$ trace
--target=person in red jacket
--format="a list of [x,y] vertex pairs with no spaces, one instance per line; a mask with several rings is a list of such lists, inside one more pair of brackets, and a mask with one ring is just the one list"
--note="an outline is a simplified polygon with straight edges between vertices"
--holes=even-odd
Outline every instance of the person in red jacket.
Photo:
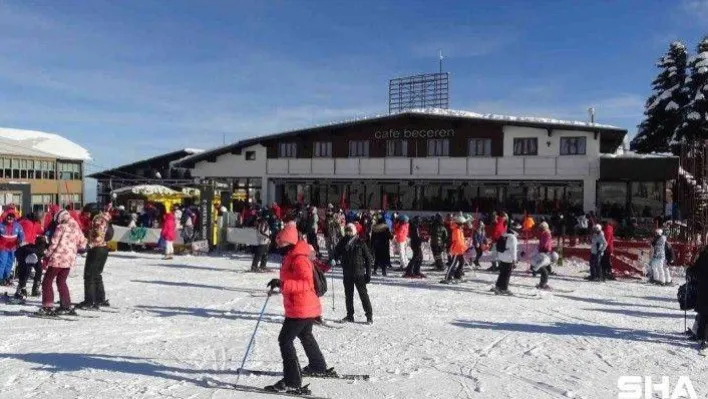
[[[326,362],[312,333],[313,326],[316,320],[320,318],[322,312],[320,300],[315,291],[313,272],[314,265],[310,258],[313,252],[307,241],[299,239],[297,228],[295,222],[289,222],[285,227],[276,237],[276,244],[284,257],[280,271],[280,278],[271,280],[267,285],[270,289],[269,296],[277,287],[282,295],[285,312],[285,318],[278,338],[283,365],[283,379],[264,389],[275,392],[288,392],[300,394],[310,394],[309,389],[302,387],[302,376],[325,375],[334,371],[327,369]],[[295,337],[300,339],[308,359],[309,364],[301,370],[294,344]]]
[[602,269],[605,279],[611,280],[615,280],[612,270],[611,258],[614,250],[614,227],[611,221],[605,221],[604,224],[603,231],[605,238],[607,242],[607,246],[605,251],[601,260]]
[[175,217],[173,213],[166,213],[163,217],[163,224],[161,232],[161,238],[163,239],[165,246],[165,253],[164,260],[169,260],[173,259],[174,249],[174,243],[176,235],[176,224]]
[[42,276],[41,259],[46,248],[46,242],[44,239],[41,224],[38,217],[33,213],[29,213],[19,221],[24,234],[24,240],[20,247],[16,252],[16,256],[18,265],[18,273],[19,281],[15,295],[16,300],[24,300],[28,295],[26,289],[26,284],[30,273],[30,269],[34,268],[35,273],[31,296],[39,296],[41,280]]
[[492,233],[490,239],[491,239],[492,257],[493,259],[491,267],[486,270],[490,271],[497,271],[498,269],[496,247],[495,243],[506,233],[507,229],[507,219],[505,213],[496,212],[494,216],[494,221]]

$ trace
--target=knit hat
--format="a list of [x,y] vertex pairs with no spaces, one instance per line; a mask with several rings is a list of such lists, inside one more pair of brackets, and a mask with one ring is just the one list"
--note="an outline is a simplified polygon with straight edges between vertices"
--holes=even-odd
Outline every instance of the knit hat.
[[276,239],[276,243],[278,247],[284,247],[290,245],[295,245],[298,241],[298,233],[296,223],[291,221],[287,223],[283,229],[277,234]]
[[71,216],[68,211],[64,210],[60,210],[55,216],[54,220],[58,223],[65,223]]
[[661,236],[659,235],[663,235],[663,230],[661,229],[656,229],[655,234]]
[[545,222],[540,223],[539,226],[540,229],[545,231],[549,230],[549,226],[547,222],[543,221]]
[[348,223],[345,227],[345,234],[347,231],[351,231],[355,234],[357,233],[357,229],[355,224],[353,223]]
[[601,232],[602,230],[602,229],[601,225],[597,224],[596,223],[593,227],[593,230],[596,232]]

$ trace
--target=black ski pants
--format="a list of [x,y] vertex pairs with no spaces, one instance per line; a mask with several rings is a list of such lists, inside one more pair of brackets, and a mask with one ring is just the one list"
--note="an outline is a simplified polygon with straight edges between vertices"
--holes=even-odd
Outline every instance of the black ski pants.
[[457,279],[461,279],[464,265],[464,260],[463,255],[455,255],[453,259],[452,263],[449,265],[445,276],[445,280],[452,280],[453,277]]
[[436,270],[444,270],[444,264],[442,259],[443,247],[439,245],[432,245],[431,248],[433,254],[434,260],[434,266]]
[[591,254],[590,263],[590,275],[591,279],[604,279],[602,273],[602,269],[600,261],[600,256],[597,254]]
[[107,247],[95,247],[88,250],[85,264],[84,277],[84,302],[90,305],[95,304],[99,304],[105,301],[105,292],[102,277],[102,273],[107,260],[109,251]]
[[317,233],[315,231],[311,231],[306,234],[307,239],[307,242],[313,247],[315,251],[315,254],[319,259],[320,255],[320,250],[317,237]]
[[611,254],[607,250],[603,255],[601,259],[601,267],[604,279],[612,276]]
[[499,273],[498,278],[496,283],[496,287],[500,290],[504,291],[508,290],[510,279],[512,272],[512,263],[499,262]]
[[299,338],[309,362],[309,369],[315,372],[326,372],[327,366],[324,357],[312,333],[313,325],[316,319],[302,319],[286,318],[283,323],[278,339],[283,365],[283,371],[285,384],[290,387],[301,387],[302,381],[301,370],[294,344],[295,338]]
[[423,258],[422,249],[420,245],[415,246],[411,246],[413,254],[413,257],[409,263],[406,270],[406,275],[420,275],[420,270],[422,263]]
[[253,271],[257,271],[260,263],[260,269],[266,269],[267,262],[269,249],[269,244],[264,244],[256,247],[254,253],[252,264],[251,269]]
[[347,317],[352,318],[354,314],[353,296],[355,287],[359,295],[366,317],[368,318],[372,317],[372,307],[368,293],[366,281],[364,276],[355,276],[351,277],[344,277],[343,281],[345,293],[345,300],[347,315]]
[[17,249],[15,254],[18,264],[18,276],[19,280],[18,287],[18,292],[22,289],[26,289],[26,284],[29,278],[31,269],[33,268],[35,273],[34,275],[33,290],[38,291],[41,285],[42,272],[41,263],[39,260],[35,263],[29,264],[26,261],[27,257],[33,254],[36,254],[36,249],[31,245],[27,245]]
[[540,278],[540,286],[544,286],[548,283],[550,271],[549,266],[545,266],[538,269],[537,273],[539,273],[541,277]]

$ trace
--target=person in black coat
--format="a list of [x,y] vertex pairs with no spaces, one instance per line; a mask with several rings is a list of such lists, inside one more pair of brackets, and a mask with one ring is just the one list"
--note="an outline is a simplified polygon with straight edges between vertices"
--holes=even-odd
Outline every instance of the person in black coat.
[[410,247],[411,247],[413,253],[413,257],[409,263],[403,277],[413,278],[420,277],[425,277],[421,274],[420,270],[423,258],[422,249],[422,240],[420,234],[420,216],[415,216],[411,221],[409,228]]
[[695,310],[698,314],[698,327],[696,337],[700,343],[699,352],[702,356],[708,356],[708,279],[708,247],[704,247],[695,262],[691,269],[696,279],[696,303]]
[[391,267],[390,252],[390,243],[393,238],[393,236],[383,217],[379,217],[377,223],[372,227],[371,244],[375,261],[374,262],[373,274],[376,275],[378,267],[380,267],[383,276],[387,276],[387,268]]
[[373,258],[366,243],[358,237],[356,226],[351,223],[346,225],[345,230],[345,235],[335,248],[333,256],[329,263],[334,264],[339,260],[342,267],[347,315],[341,322],[354,322],[354,314],[353,297],[354,287],[358,291],[367,320],[367,324],[373,324],[371,303],[368,294],[366,285],[370,282],[371,276],[371,267],[373,264]]

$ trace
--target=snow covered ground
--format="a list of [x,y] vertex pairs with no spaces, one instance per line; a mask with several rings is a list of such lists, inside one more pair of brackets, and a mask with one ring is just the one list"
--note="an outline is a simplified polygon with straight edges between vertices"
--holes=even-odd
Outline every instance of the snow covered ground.
[[[374,307],[375,325],[352,324],[340,329],[317,327],[315,332],[327,361],[341,373],[370,373],[372,381],[309,380],[313,393],[332,398],[617,398],[617,378],[623,375],[670,376],[673,384],[682,375],[689,376],[700,398],[708,395],[708,363],[681,334],[684,328],[683,312],[677,310],[676,288],[653,287],[634,281],[611,282],[601,285],[581,281],[585,267],[570,265],[557,269],[560,275],[551,279],[551,286],[575,292],[543,293],[541,299],[491,296],[487,291],[496,277],[486,272],[468,273],[470,282],[454,286],[441,286],[433,272],[428,280],[375,277],[369,287]],[[271,396],[216,388],[219,383],[235,382],[236,373],[265,298],[265,283],[277,273],[258,274],[246,273],[250,262],[245,254],[220,257],[179,257],[167,263],[155,255],[112,253],[104,274],[108,293],[117,313],[81,312],[92,317],[71,321],[30,318],[18,313],[33,306],[1,305],[0,398],[248,398]],[[281,366],[277,342],[283,308],[280,297],[272,297],[246,367],[253,369],[279,370]],[[330,292],[323,300],[324,316],[330,320],[345,316],[340,277],[335,273],[335,311]],[[532,294],[537,280],[518,269],[512,280],[514,292]],[[75,303],[83,299],[82,265],[73,269],[70,283]],[[239,383],[261,387],[277,380],[273,377],[244,376]],[[359,302],[355,297],[358,321],[363,319]],[[301,364],[307,364],[300,346]]]

